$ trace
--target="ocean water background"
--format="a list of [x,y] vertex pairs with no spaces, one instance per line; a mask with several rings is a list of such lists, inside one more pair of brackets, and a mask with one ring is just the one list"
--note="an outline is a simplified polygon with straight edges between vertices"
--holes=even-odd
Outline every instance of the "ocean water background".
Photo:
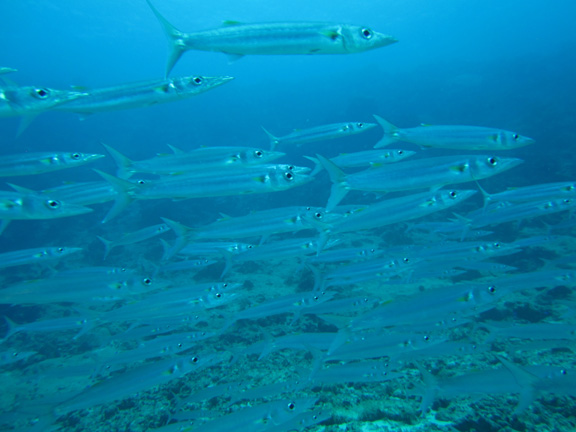
[[[134,160],[144,159],[168,150],[167,143],[188,150],[201,146],[247,145],[268,149],[268,140],[261,126],[280,136],[297,129],[345,121],[373,122],[372,114],[378,114],[400,127],[412,127],[421,123],[488,126],[516,131],[537,141],[531,146],[501,153],[526,160],[519,168],[480,182],[491,193],[510,187],[574,179],[575,168],[576,32],[572,31],[576,4],[568,0],[546,1],[409,0],[348,2],[294,0],[289,2],[216,0],[211,2],[159,0],[153,3],[168,20],[183,32],[217,27],[224,19],[244,22],[303,21],[328,21],[363,25],[398,38],[398,44],[360,54],[333,56],[249,56],[231,63],[224,54],[195,51],[186,52],[170,75],[234,76],[235,80],[217,89],[180,102],[139,109],[97,114],[81,121],[72,113],[52,112],[40,114],[20,137],[15,137],[19,119],[0,119],[0,154],[57,150],[104,153],[101,143],[109,144]],[[167,43],[159,24],[144,0],[1,0],[0,65],[19,69],[6,77],[20,84],[64,88],[73,85],[94,88],[163,77],[167,55]],[[329,195],[330,182],[324,172],[310,185],[282,193],[173,202],[166,200],[138,202],[108,225],[99,224],[109,205],[98,205],[91,215],[51,221],[14,221],[0,238],[0,252],[49,244],[62,244],[86,247],[83,265],[102,265],[102,246],[95,235],[114,236],[160,222],[160,215],[192,226],[212,222],[221,212],[239,217],[253,210],[292,205],[325,205]],[[310,166],[304,155],[334,156],[338,153],[371,149],[381,135],[380,128],[356,136],[284,150],[289,154],[282,162]],[[9,180],[19,185],[39,189],[69,181],[100,180],[90,167],[113,173],[116,168],[110,156],[87,167]],[[116,252],[110,265],[134,265],[140,258]],[[0,306],[0,313],[25,320],[29,311]],[[158,243],[141,252],[150,260],[162,253]],[[429,150],[422,157],[454,153],[449,151]],[[350,194],[346,202],[363,202],[361,194]],[[481,205],[480,194],[472,200],[469,209]]]
[[[574,155],[570,148],[574,138],[573,100],[576,93],[574,80],[576,36],[570,30],[570,18],[575,6],[568,1],[547,2],[423,1],[364,2],[352,6],[347,3],[297,1],[289,4],[262,2],[159,2],[156,6],[177,27],[185,32],[217,27],[225,18],[248,22],[298,20],[359,23],[399,38],[399,44],[356,55],[326,56],[249,56],[231,64],[225,54],[187,51],[171,75],[235,76],[236,80],[222,88],[186,101],[142,109],[99,114],[80,122],[74,114],[53,112],[40,115],[20,138],[14,137],[19,119],[3,119],[0,123],[1,151],[7,153],[58,149],[102,153],[101,141],[138,160],[166,150],[166,143],[189,149],[204,145],[251,145],[267,147],[268,141],[260,125],[281,136],[295,129],[343,121],[371,121],[375,112],[402,128],[421,124],[467,124],[516,130],[537,140],[538,145],[514,151],[516,156],[539,154],[509,175],[517,186],[538,182],[568,179],[573,171]],[[7,2],[0,4],[3,20],[0,42],[3,64],[20,70],[9,78],[20,84],[65,88],[71,85],[97,87],[163,77],[168,44],[155,18],[144,1],[105,1]],[[380,136],[378,128],[360,136],[315,145],[303,153],[332,156],[341,151],[369,149]],[[96,178],[88,169],[17,180],[24,186],[36,187],[36,181],[81,179]],[[106,171],[114,168],[109,157],[96,165]],[[498,190],[499,177],[486,181],[487,189]],[[26,242],[25,233],[19,232],[19,241]],[[99,214],[86,217],[94,223]]]

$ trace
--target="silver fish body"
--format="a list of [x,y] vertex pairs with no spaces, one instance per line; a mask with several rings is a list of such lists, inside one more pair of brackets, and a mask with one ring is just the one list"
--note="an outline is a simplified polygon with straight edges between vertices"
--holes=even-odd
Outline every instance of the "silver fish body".
[[164,31],[170,42],[172,51],[168,62],[167,69],[167,75],[184,52],[188,50],[195,50],[219,52],[238,57],[246,55],[341,54],[357,53],[386,46],[398,42],[395,38],[372,30],[366,27],[343,24],[304,22],[286,22],[251,24],[242,24],[235,22],[228,22],[221,28],[190,33],[185,33],[178,30],[163,17],[148,0],[146,1],[162,26]]
[[414,128],[399,129],[380,117],[374,116],[384,130],[384,137],[373,147],[378,148],[400,141],[412,143],[422,147],[430,147],[463,150],[506,150],[525,146],[534,143],[533,139],[521,135],[515,132],[492,128],[474,126],[442,125],[421,126]]
[[96,154],[87,154],[76,152],[48,152],[44,153],[28,153],[8,155],[3,156],[0,160],[0,177],[28,175],[33,175],[65,169],[71,168],[89,163],[104,157],[104,155]]
[[502,158],[485,155],[469,155],[438,157],[415,160],[366,170],[352,174],[345,174],[333,163],[322,156],[316,155],[328,173],[333,183],[331,195],[327,209],[333,209],[350,190],[356,190],[380,192],[389,192],[410,190],[426,188],[437,189],[445,185],[463,183],[483,179],[505,171],[514,167],[523,162],[520,158]]
[[341,123],[331,124],[309,128],[301,130],[297,130],[287,135],[280,137],[275,136],[263,128],[264,132],[269,136],[271,149],[275,149],[279,145],[300,145],[318,141],[328,140],[360,133],[368,130],[378,125],[373,123],[355,122]]
[[203,147],[187,152],[180,151],[176,149],[174,154],[161,154],[149,159],[138,161],[132,161],[112,147],[104,145],[118,166],[118,177],[127,178],[136,172],[163,175],[178,175],[193,171],[197,173],[205,173],[210,170],[224,168],[241,168],[268,163],[285,155],[284,153],[272,151],[265,151],[257,148],[245,147]]
[[145,81],[90,90],[86,90],[83,97],[55,107],[56,110],[84,114],[145,107],[161,103],[172,102],[189,98],[222,85],[234,78],[224,76],[216,77],[188,76],[184,77]]
[[0,117],[25,116],[33,116],[62,104],[66,103],[84,96],[84,93],[76,91],[58,90],[45,87],[23,86],[10,85],[6,86],[0,85]]
[[2,191],[0,194],[0,220],[21,220],[52,219],[73,216],[88,213],[93,210],[90,208],[50,198],[42,194],[11,192]]
[[36,248],[13,251],[0,254],[0,268],[4,268],[21,265],[27,265],[60,259],[70,254],[82,251],[82,248],[70,247],[47,247],[45,248]]

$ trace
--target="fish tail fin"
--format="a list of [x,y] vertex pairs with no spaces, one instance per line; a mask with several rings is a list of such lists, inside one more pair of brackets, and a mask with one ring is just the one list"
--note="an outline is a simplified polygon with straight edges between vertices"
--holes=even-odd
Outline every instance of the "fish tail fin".
[[174,257],[191,239],[193,235],[194,230],[178,222],[162,217],[161,219],[173,230],[177,237],[175,242],[168,254],[167,259]]
[[137,187],[134,184],[124,179],[119,178],[95,169],[93,170],[100,175],[106,181],[111,185],[118,194],[113,206],[102,221],[102,223],[105,223],[112,219],[122,212],[133,200],[130,193]]
[[170,46],[170,53],[167,64],[165,76],[168,76],[175,65],[186,50],[184,40],[185,33],[182,32],[175,27],[167,20],[159,12],[152,4],[150,0],[146,0],[149,6],[161,25],[168,39]]
[[17,324],[6,316],[3,316],[4,319],[6,323],[6,325],[8,329],[4,338],[0,339],[0,344],[1,344],[6,341],[13,335],[21,331]]
[[380,141],[373,147],[378,148],[384,147],[388,145],[397,141],[393,136],[394,132],[396,132],[398,128],[386,120],[381,117],[377,115],[373,115],[373,116],[382,128],[384,133],[384,135]]
[[419,409],[422,415],[425,415],[432,405],[436,396],[438,385],[437,378],[425,368],[418,363],[414,363],[420,372],[424,383],[426,387],[424,394],[422,396],[422,400]]
[[161,244],[163,249],[163,252],[161,260],[162,262],[167,261],[172,257],[172,247],[166,240],[162,239],[160,239]]
[[531,405],[535,398],[536,391],[534,386],[537,385],[538,377],[516,365],[510,361],[500,356],[496,356],[497,358],[512,375],[522,390],[519,397],[519,401],[517,406],[515,409],[514,414],[518,414],[526,410]]
[[306,156],[303,157],[311,161],[315,164],[315,166],[313,170],[309,175],[312,176],[316,175],[318,173],[322,170],[322,166],[317,158]]
[[117,172],[117,176],[122,179],[130,178],[134,171],[131,169],[133,165],[133,161],[112,147],[106,144],[102,143],[102,144],[111,156],[118,167]]
[[480,185],[478,181],[476,181],[476,184],[480,191],[483,196],[484,200],[484,204],[483,209],[485,210],[489,203],[492,199],[492,194],[490,194]]
[[333,184],[330,197],[327,204],[326,209],[329,211],[333,210],[348,192],[347,188],[345,187],[346,175],[338,166],[328,159],[318,154],[316,156],[323,167],[328,173]]
[[280,143],[279,138],[270,133],[270,132],[263,127],[261,125],[262,130],[266,133],[270,140],[270,148],[271,150],[275,150],[279,143]]
[[100,236],[97,236],[98,239],[104,244],[105,250],[103,259],[105,260],[114,246],[113,243],[113,241],[108,240]]

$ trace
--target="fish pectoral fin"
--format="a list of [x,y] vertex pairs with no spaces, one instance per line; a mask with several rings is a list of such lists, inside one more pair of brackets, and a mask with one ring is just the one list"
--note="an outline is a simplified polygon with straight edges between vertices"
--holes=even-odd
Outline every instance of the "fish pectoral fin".
[[338,31],[334,30],[327,30],[319,32],[323,35],[330,38],[332,40],[334,40],[339,39],[337,38],[341,36],[341,33]]
[[19,137],[28,127],[33,121],[36,118],[37,114],[30,114],[32,115],[27,115],[22,117],[20,121],[16,136]]
[[170,84],[162,84],[155,87],[154,86],[154,91],[158,93],[168,93],[170,89]]

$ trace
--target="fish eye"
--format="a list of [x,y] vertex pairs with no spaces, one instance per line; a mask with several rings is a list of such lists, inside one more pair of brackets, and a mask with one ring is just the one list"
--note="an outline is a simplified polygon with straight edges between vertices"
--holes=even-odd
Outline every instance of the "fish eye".
[[149,278],[144,278],[142,282],[143,282],[144,285],[148,286],[152,284],[152,280]]
[[519,134],[513,134],[513,138],[514,140],[518,140],[519,138]]
[[262,158],[263,154],[264,153],[260,150],[255,150],[254,152],[254,156],[258,158]]
[[495,157],[489,157],[487,160],[488,163],[492,166],[496,166],[498,163],[498,159]]
[[193,84],[197,85],[201,85],[203,81],[203,79],[202,78],[197,76],[192,79]]
[[197,363],[199,359],[197,358],[199,357],[193,357],[190,359],[192,363]]
[[360,122],[361,123],[357,123],[357,127],[359,128],[363,128],[364,126],[364,124]]
[[492,285],[488,287],[488,292],[491,293],[495,293],[496,289],[496,287]]
[[77,153],[72,153],[71,156],[72,159],[77,160],[81,158],[81,154]]
[[49,91],[46,89],[41,88],[37,88],[33,90],[35,94],[38,98],[43,99],[47,98],[49,95]]
[[296,168],[292,165],[290,165],[286,168],[290,171],[294,171],[294,168]]
[[373,33],[370,29],[366,28],[363,28],[361,31],[362,37],[363,37],[368,40],[372,38],[373,34]]
[[403,262],[405,263],[409,263],[410,261],[410,259],[408,258],[403,258]]
[[139,179],[137,183],[140,185],[145,185],[146,183],[146,181],[141,179],[140,181]]
[[397,154],[400,155],[404,154],[404,151],[403,150],[399,150],[398,149]]
[[426,335],[422,338],[426,341],[429,341],[430,337],[427,335]]
[[287,405],[287,406],[289,410],[294,410],[295,408],[295,404],[291,402]]
[[61,253],[64,252],[64,248],[61,247],[57,249],[57,252]]
[[451,191],[450,190],[449,195],[452,198],[456,198],[458,194],[457,193],[456,191]]
[[321,219],[323,218],[323,214],[320,212],[316,212],[314,215],[315,218],[317,219]]
[[293,181],[294,177],[294,175],[290,172],[289,171],[284,173],[284,177],[289,181]]
[[48,208],[54,209],[58,209],[60,206],[61,205],[59,201],[55,200],[48,200],[44,203],[46,204]]
[[216,293],[215,296],[217,298],[221,298],[222,297],[221,293]]

